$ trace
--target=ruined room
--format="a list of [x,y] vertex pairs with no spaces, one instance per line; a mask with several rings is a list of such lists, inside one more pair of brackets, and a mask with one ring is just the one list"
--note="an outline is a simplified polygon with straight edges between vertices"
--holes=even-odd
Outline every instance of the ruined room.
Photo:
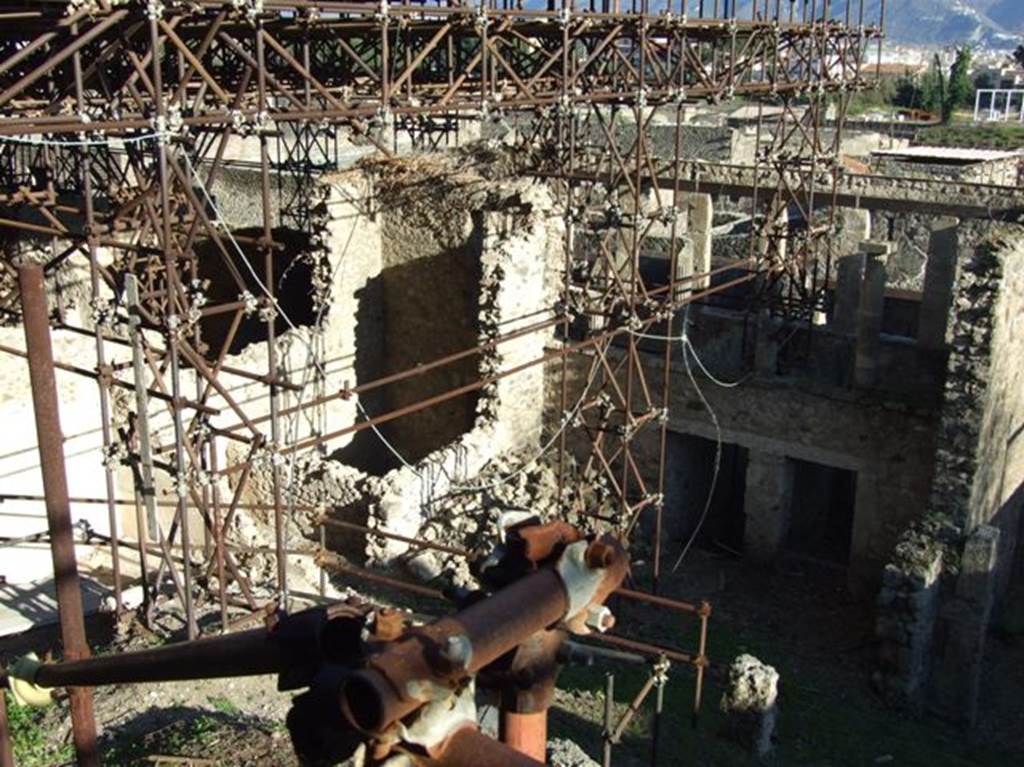
[[1024,487],[1024,161],[1022,152],[922,146],[850,113],[855,100],[877,89],[886,45],[885,4],[863,0],[404,3],[303,0],[48,0],[0,3],[0,453],[0,767],[60,765],[496,765],[1010,765],[1024,760],[1024,547],[1018,546]]

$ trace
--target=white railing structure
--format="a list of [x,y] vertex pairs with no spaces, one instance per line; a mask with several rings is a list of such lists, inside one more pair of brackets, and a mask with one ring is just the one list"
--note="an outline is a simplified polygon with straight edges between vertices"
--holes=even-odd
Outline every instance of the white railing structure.
[[[1024,122],[1024,89],[979,89],[976,93],[974,116],[974,122],[989,122],[993,121],[1004,122]],[[983,106],[987,102],[987,107]]]

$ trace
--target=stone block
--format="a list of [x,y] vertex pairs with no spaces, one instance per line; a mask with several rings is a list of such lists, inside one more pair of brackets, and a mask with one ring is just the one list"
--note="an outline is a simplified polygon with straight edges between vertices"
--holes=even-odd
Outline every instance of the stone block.
[[777,702],[779,675],[775,669],[752,656],[744,654],[736,658],[729,667],[726,689],[720,703],[720,709],[725,714],[722,735],[749,749],[753,757],[764,758],[771,751],[778,714]]
[[918,325],[918,344],[925,348],[942,349],[946,343],[950,312],[953,301],[953,288],[957,274],[959,220],[953,218],[941,218],[934,224],[929,239],[928,256],[925,268],[924,285]]

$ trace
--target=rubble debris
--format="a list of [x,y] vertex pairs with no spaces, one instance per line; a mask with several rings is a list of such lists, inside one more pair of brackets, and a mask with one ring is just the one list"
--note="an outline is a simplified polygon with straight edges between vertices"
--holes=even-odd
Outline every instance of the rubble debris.
[[587,755],[579,745],[569,740],[561,738],[553,738],[549,740],[547,760],[550,767],[598,767],[598,762]]

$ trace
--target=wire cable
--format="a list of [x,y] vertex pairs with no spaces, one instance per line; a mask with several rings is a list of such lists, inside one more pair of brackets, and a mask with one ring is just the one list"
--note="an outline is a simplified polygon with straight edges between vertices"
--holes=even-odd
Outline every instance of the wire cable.
[[687,303],[683,319],[683,330],[680,336],[672,339],[680,341],[685,370],[690,383],[710,417],[716,433],[716,448],[711,480],[704,506],[694,529],[686,541],[672,568],[672,573],[676,572],[693,546],[709,515],[720,472],[723,447],[723,439],[721,426],[718,417],[697,381],[690,360],[691,354],[701,370],[711,381],[725,388],[733,388],[741,384],[748,376],[735,382],[722,382],[710,373],[699,357],[687,332],[690,305]]
[[499,487],[525,471],[540,460],[547,452],[575,418],[584,402],[595,377],[597,366],[592,364],[588,380],[575,405],[564,414],[559,427],[544,445],[540,449],[538,453],[530,459],[511,472],[490,483],[475,486],[457,485],[452,488],[455,492],[481,492]]

